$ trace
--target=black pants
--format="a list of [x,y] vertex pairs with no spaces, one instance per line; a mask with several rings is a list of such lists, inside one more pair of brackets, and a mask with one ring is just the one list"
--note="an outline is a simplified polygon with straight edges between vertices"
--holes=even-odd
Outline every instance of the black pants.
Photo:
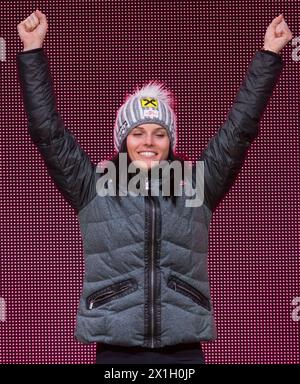
[[97,343],[96,356],[96,364],[125,364],[129,363],[134,364],[205,364],[204,354],[200,343],[196,342],[197,343],[179,344],[154,349],[135,346],[119,346],[102,343]]

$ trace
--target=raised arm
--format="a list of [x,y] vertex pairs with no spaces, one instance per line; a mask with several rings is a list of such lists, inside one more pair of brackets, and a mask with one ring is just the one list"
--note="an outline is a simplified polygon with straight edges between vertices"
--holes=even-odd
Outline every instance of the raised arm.
[[204,161],[204,170],[205,186],[204,195],[206,203],[212,211],[214,211],[233,184],[244,163],[249,146],[258,135],[259,122],[272,94],[277,81],[284,65],[281,55],[279,53],[282,48],[292,39],[292,35],[285,22],[282,15],[272,21],[268,28],[265,36],[264,47],[255,53],[250,64],[246,75],[235,98],[232,106],[223,125],[220,128],[217,133],[209,142],[199,159]]
[[28,18],[22,21],[18,26],[19,35],[24,45],[24,51],[18,52],[16,56],[18,77],[22,93],[24,105],[28,120],[28,132],[33,142],[41,154],[50,175],[59,190],[70,205],[74,208],[77,214],[96,194],[95,181],[95,165],[91,163],[89,156],[83,151],[72,134],[65,126],[57,109],[52,77],[50,72],[49,63],[43,45],[48,26],[46,16],[37,10]]

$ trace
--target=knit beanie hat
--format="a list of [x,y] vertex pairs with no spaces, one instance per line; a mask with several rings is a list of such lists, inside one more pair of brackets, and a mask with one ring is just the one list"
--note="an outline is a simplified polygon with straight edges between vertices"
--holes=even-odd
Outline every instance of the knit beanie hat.
[[171,147],[174,151],[177,139],[176,132],[176,116],[173,107],[175,102],[173,94],[160,83],[154,80],[145,85],[140,89],[137,87],[133,94],[127,95],[125,101],[122,106],[118,109],[114,127],[114,143],[115,149],[119,152],[124,140],[132,129],[140,124],[149,123],[156,123],[167,129]]

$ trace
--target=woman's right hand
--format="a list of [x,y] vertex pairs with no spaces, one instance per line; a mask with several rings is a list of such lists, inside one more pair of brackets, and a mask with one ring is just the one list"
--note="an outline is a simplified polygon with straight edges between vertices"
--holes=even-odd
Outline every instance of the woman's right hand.
[[43,13],[37,10],[17,25],[17,29],[19,34],[19,36],[24,45],[23,51],[25,51],[37,48],[41,48],[43,44],[48,28],[48,25],[46,17]]

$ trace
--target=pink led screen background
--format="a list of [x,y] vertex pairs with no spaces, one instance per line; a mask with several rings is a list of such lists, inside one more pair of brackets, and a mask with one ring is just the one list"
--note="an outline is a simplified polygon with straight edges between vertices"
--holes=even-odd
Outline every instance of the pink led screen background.
[[[49,28],[44,47],[50,61],[59,111],[65,123],[95,163],[114,155],[112,128],[116,112],[126,94],[136,86],[152,79],[162,80],[176,93],[178,104],[178,151],[194,161],[224,121],[254,53],[262,47],[265,30],[274,17],[283,13],[294,35],[299,36],[299,1],[64,1],[1,1],[1,35],[6,43],[6,59],[1,64],[1,265],[0,298],[6,305],[0,324],[0,363],[95,363],[95,346],[81,345],[73,339],[75,319],[83,275],[82,243],[76,215],[56,189],[27,133],[27,123],[17,79],[15,55],[23,48],[17,33],[17,24],[37,8],[47,15]],[[245,165],[234,186],[216,211],[211,226],[209,260],[211,287],[218,331],[218,341],[204,345],[207,363],[299,363],[299,322],[292,320],[293,299],[300,296],[298,227],[299,208],[299,62],[292,58],[293,47],[290,43],[282,53],[286,65],[260,124],[260,135],[249,151]]]

